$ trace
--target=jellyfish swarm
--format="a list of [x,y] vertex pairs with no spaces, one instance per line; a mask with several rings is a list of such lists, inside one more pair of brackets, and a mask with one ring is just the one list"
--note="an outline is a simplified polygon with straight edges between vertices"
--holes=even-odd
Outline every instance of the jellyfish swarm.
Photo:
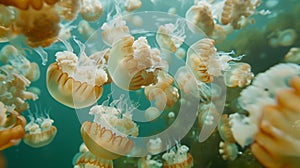
[[101,3],[100,0],[80,0],[81,4],[80,10],[80,14],[83,19],[90,22],[98,20],[101,16],[103,12],[103,8]]
[[116,18],[107,22],[103,23],[102,28],[101,26],[102,31],[103,29],[102,34],[103,41],[106,45],[111,46],[112,46],[114,42],[116,42],[122,38],[122,37],[130,35],[129,34],[129,29],[126,25],[126,21],[123,20],[121,16],[116,16]]
[[60,30],[60,17],[57,11],[54,6],[48,6],[44,5],[41,10],[37,10],[30,8],[27,10],[20,10],[17,12],[15,21],[12,28],[14,34],[21,34],[25,36],[27,40],[27,44],[31,47],[35,48],[40,46],[42,47],[46,47],[51,45],[52,43],[56,41]]
[[179,47],[181,46],[184,41],[185,37],[184,20],[179,20],[178,18],[175,25],[171,23],[169,24],[161,25],[158,30],[156,36],[156,40],[160,47],[161,48],[170,52],[176,52]]
[[74,156],[74,162],[75,160],[74,167],[74,168],[87,167],[91,167],[108,168],[113,168],[113,164],[112,160],[108,160],[101,158],[98,157],[93,154],[89,151],[84,143],[83,142],[80,146],[80,152]]
[[[41,10],[43,6],[47,5],[51,6],[57,3],[60,0],[0,0],[0,4],[2,4],[8,6],[13,6],[19,9],[24,10],[28,10],[30,7],[36,10]],[[44,4],[45,3],[47,4]]]
[[255,143],[251,146],[251,150],[256,158],[266,167],[299,167],[300,162],[300,137],[298,133],[300,130],[300,126],[299,122],[300,116],[299,104],[300,98],[300,77],[295,75],[289,82],[291,88],[286,89],[282,89],[276,93],[276,105],[266,105],[263,107],[261,120],[259,122],[259,130],[255,137]]
[[217,52],[217,50],[214,46],[215,42],[213,39],[205,38],[200,40],[195,43],[188,49],[187,56],[187,64],[190,68],[194,75],[196,79],[206,83],[209,83],[213,81],[213,77],[215,76],[217,77],[223,75],[223,71],[229,68],[230,66],[229,61],[242,59],[240,57],[234,58],[229,55],[233,53],[231,53]]
[[2,62],[4,64],[9,64],[13,66],[14,68],[18,70],[20,74],[21,74],[25,77],[32,82],[38,80],[40,76],[40,70],[38,64],[29,61],[22,52],[22,51],[19,50],[12,45],[5,45],[0,52],[0,62]]
[[17,69],[16,70],[13,66],[7,65],[3,65],[5,66],[0,66],[0,82],[1,80],[0,84],[0,101],[4,102],[6,104],[5,105],[14,107],[14,110],[20,113],[23,111],[28,109],[29,107],[28,103],[25,101],[30,99],[34,100],[38,99],[38,96],[33,93],[29,91],[28,91],[26,87],[30,86],[31,82],[25,77],[21,74],[20,75]]
[[53,124],[54,120],[51,119],[47,113],[47,117],[41,116],[43,115],[39,116],[40,112],[35,112],[37,113],[33,114],[37,116],[35,117],[34,117],[32,113],[30,117],[30,121],[25,127],[25,134],[23,139],[24,143],[31,147],[36,148],[43,147],[51,143],[55,137],[57,132],[57,128],[51,124]]
[[174,147],[171,150],[163,154],[162,157],[165,161],[163,167],[166,168],[171,168],[175,167],[182,168],[191,168],[193,165],[193,159],[191,154],[189,153],[188,152],[189,148],[186,146],[184,145],[180,146],[182,145]]
[[13,23],[15,19],[15,9],[0,4],[0,9],[1,13],[0,18],[0,43],[9,41],[9,39],[13,37],[13,35],[11,31],[11,26]]
[[226,86],[231,87],[244,87],[250,84],[252,79],[254,78],[254,74],[251,71],[251,67],[249,64],[245,63],[235,63],[230,66],[230,69],[226,70],[224,74],[224,79]]
[[166,72],[164,71],[159,71],[158,74],[157,78],[158,82],[156,84],[147,86],[144,89],[145,94],[147,98],[149,101],[153,101],[155,102],[155,106],[162,111],[163,111],[166,105],[168,106],[166,107],[172,107],[177,101],[179,97],[178,89],[174,86],[172,86],[172,85],[174,81],[173,77]]
[[129,153],[132,149],[134,145],[133,141],[128,138],[128,136],[136,137],[139,131],[137,126],[132,120],[132,112],[136,107],[128,107],[126,100],[122,94],[120,98],[121,99],[112,101],[108,107],[108,100],[104,101],[102,105],[96,105],[91,108],[89,113],[94,116],[94,122],[87,121],[82,124],[81,131],[82,138],[87,147],[95,156],[106,159],[110,160],[118,158]]
[[[248,145],[252,143],[254,139],[254,136],[257,132],[259,128],[259,122],[262,116],[262,111],[264,106],[268,104],[272,105],[276,105],[276,92],[280,90],[280,89],[289,88],[288,82],[291,78],[299,75],[300,69],[300,65],[289,63],[284,64],[279,64],[272,67],[270,69],[263,73],[258,74],[253,81],[252,85],[249,86],[240,93],[241,96],[238,99],[239,105],[245,110],[249,112],[249,117],[242,114],[235,113],[230,115],[230,119],[231,129],[233,133],[234,137],[238,143],[242,146]],[[243,128],[243,130],[240,129]]]
[[160,57],[160,52],[157,48],[152,49],[148,44],[148,40],[144,37],[140,37],[134,41],[134,37],[130,36],[126,36],[121,38],[118,42],[114,43],[111,49],[108,61],[108,71],[111,76],[114,83],[119,87],[125,90],[135,90],[139,89],[144,86],[147,86],[151,84],[155,84],[157,81],[157,75],[158,71],[162,69],[164,65],[163,61]]
[[284,59],[286,62],[300,64],[300,48],[292,47],[285,56]]
[[47,74],[47,87],[49,92],[54,99],[63,104],[69,107],[74,108],[81,108],[89,106],[95,103],[101,96],[103,91],[102,86],[108,79],[106,73],[101,65],[97,65],[97,62],[85,55],[84,50],[84,45],[80,41],[76,40],[76,41],[80,48],[80,56],[79,61],[77,56],[73,52],[71,48],[67,49],[70,51],[56,52],[56,62],[52,64],[48,67]]
[[0,113],[4,113],[5,117],[0,126],[0,150],[3,150],[12,146],[15,145],[19,144],[25,133],[24,128],[26,124],[26,119],[22,116],[17,113],[19,112],[13,111],[9,112],[8,110],[0,100]]

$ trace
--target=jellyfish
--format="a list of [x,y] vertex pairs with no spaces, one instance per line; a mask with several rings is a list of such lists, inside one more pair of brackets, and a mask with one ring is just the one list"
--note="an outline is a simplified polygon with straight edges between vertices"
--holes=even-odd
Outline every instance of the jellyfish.
[[191,70],[195,76],[196,79],[206,83],[209,83],[213,81],[214,76],[218,77],[223,75],[223,71],[227,70],[230,66],[229,61],[238,60],[242,59],[241,58],[241,57],[234,58],[229,55],[233,53],[234,52],[227,53],[221,52],[217,52],[217,50],[214,46],[215,42],[213,39],[207,38],[205,38],[200,40],[195,43],[188,49],[187,56],[187,64],[191,69]]
[[133,11],[141,7],[142,5],[142,4],[141,0],[126,0],[124,4],[125,9],[129,12]]
[[289,63],[293,63],[300,64],[300,48],[293,47],[291,48],[290,49],[286,55],[285,54],[284,60]]
[[219,144],[219,152],[224,160],[228,160],[232,161],[236,159],[238,155],[239,152],[238,149],[237,145],[234,143],[225,142],[221,141]]
[[38,80],[40,76],[40,70],[38,64],[29,61],[22,52],[22,51],[19,50],[12,45],[6,45],[1,49],[0,54],[0,61],[5,64],[9,64],[8,63],[18,70],[20,74],[24,75],[24,77],[25,77],[32,82]]
[[170,168],[174,167],[185,168],[191,168],[193,165],[193,158],[191,154],[189,152],[188,154],[189,149],[187,146],[183,145],[179,145],[175,147],[174,147],[169,151],[163,154],[162,157],[165,161],[164,164],[164,168]]
[[158,80],[156,84],[148,86],[145,87],[144,91],[146,96],[148,100],[153,101],[155,101],[155,105],[158,109],[163,110],[164,110],[165,106],[170,107],[172,107],[177,101],[179,97],[178,89],[172,85],[174,81],[173,77],[163,71],[159,71],[158,74],[157,80]]
[[289,46],[293,45],[297,38],[297,32],[293,29],[286,29],[282,31],[279,31],[278,34],[278,44],[281,46]]
[[153,139],[149,139],[147,143],[147,150],[150,154],[155,155],[161,152],[162,152],[162,142],[161,138],[157,138]]
[[160,26],[157,32],[156,36],[156,40],[158,44],[160,47],[161,48],[170,52],[176,52],[177,48],[178,48],[181,46],[184,41],[185,37],[184,20],[179,20],[178,18],[175,25],[171,23],[163,25]]
[[163,165],[163,163],[155,157],[150,156],[152,155],[148,155],[145,157],[143,157],[138,160],[138,168],[161,168]]
[[23,10],[27,10],[31,7],[36,10],[41,10],[44,5],[45,7],[44,1],[47,5],[51,6],[57,3],[60,0],[28,0],[24,1],[16,0],[8,0],[10,1],[4,0],[0,0],[0,4],[2,4],[8,6],[13,6],[19,9]]
[[300,143],[299,145],[300,137],[298,133],[300,126],[299,122],[300,120],[300,111],[298,107],[298,104],[300,100],[300,94],[299,90],[300,86],[299,84],[300,78],[299,76],[295,76],[289,80],[290,88],[282,89],[276,93],[276,101],[275,105],[264,105],[262,111],[262,116],[259,122],[259,129],[255,136],[255,143],[251,145],[251,150],[254,155],[264,166],[269,167],[298,167],[300,163]]
[[26,124],[26,120],[23,116],[18,114],[18,112],[14,111],[8,111],[8,109],[2,105],[4,105],[1,101],[0,103],[1,108],[0,110],[5,113],[6,116],[7,114],[7,117],[4,124],[2,125],[0,125],[0,150],[3,150],[12,146],[19,144],[23,137],[25,132],[24,128]]
[[0,9],[1,13],[0,18],[0,43],[9,41],[10,38],[13,38],[14,35],[12,34],[11,27],[15,19],[16,12],[15,9],[5,6],[0,4]]
[[81,0],[80,14],[83,19],[90,22],[98,20],[102,15],[103,11],[103,7],[100,1],[101,0]]
[[0,84],[0,101],[4,102],[7,106],[11,106],[15,109],[14,110],[20,113],[23,111],[28,109],[29,107],[28,103],[25,101],[30,99],[35,100],[37,100],[38,98],[39,97],[35,94],[27,90],[27,87],[30,86],[31,82],[25,77],[21,74],[20,75],[17,69],[16,70],[13,66],[7,65],[3,65],[5,66],[0,66],[0,82],[1,80]]
[[59,15],[62,16],[63,19],[67,21],[72,21],[76,19],[78,14],[78,12],[80,8],[80,1],[78,0],[61,0],[57,3],[57,7],[56,7],[59,12]]
[[157,75],[159,71],[165,66],[165,62],[161,59],[160,55],[160,51],[156,48],[151,48],[148,43],[146,37],[140,37],[134,41],[134,37],[130,36],[122,37],[118,42],[114,43],[110,51],[108,63],[108,71],[111,76],[114,83],[119,87],[125,90],[137,90],[142,87],[147,86],[151,84],[155,84],[157,81]]
[[233,135],[229,121],[228,114],[223,114],[219,122],[218,123],[218,128],[219,134],[223,141],[226,142],[230,143],[234,143],[236,142]]
[[101,105],[96,105],[91,108],[89,114],[94,115],[94,122],[87,121],[82,124],[81,128],[81,132],[82,138],[88,149],[96,156],[105,159],[112,160],[128,154],[134,147],[134,142],[128,136],[137,137],[139,132],[137,125],[132,120],[132,111],[137,107],[127,105],[127,100],[124,95],[121,95],[119,100],[113,100],[108,106],[108,100],[104,101]]
[[211,5],[205,1],[199,1],[194,3],[196,4],[192,6],[186,11],[185,18],[193,24],[188,24],[189,29],[193,32],[198,33],[203,33],[198,31],[202,30],[208,36],[212,35],[214,30],[215,24],[213,18],[211,9]]
[[73,159],[74,164],[74,168],[87,167],[94,167],[109,168],[113,168],[113,164],[112,160],[108,160],[101,158],[98,157],[92,154],[88,149],[84,143],[83,142],[80,146],[79,150],[80,152],[75,155]]
[[102,33],[103,42],[109,46],[112,46],[114,42],[115,42],[124,37],[129,35],[129,29],[126,25],[126,21],[123,20],[121,16],[116,16],[116,18],[110,21],[104,23],[101,28],[103,30]]
[[45,47],[49,46],[56,41],[60,30],[60,17],[58,13],[55,8],[56,7],[50,6],[45,6],[40,10],[29,9],[25,11],[19,11],[16,15],[16,19],[14,23],[13,24],[13,29],[15,34],[21,34],[25,36],[27,40],[27,44],[31,47],[35,48],[41,46],[41,47]]
[[[75,43],[76,42],[80,48],[79,61],[77,56],[73,53],[72,48],[68,48],[68,51],[58,52],[56,54],[56,62],[50,65],[47,70],[47,76],[46,80],[48,90],[53,98],[59,102],[69,107],[74,108],[81,108],[89,106],[93,104],[101,97],[102,93],[102,85],[108,80],[107,75],[102,66],[97,65],[95,61],[87,56],[84,51],[85,47],[81,42],[75,39]],[[67,44],[68,47],[71,44]]]
[[84,20],[81,20],[79,23],[77,30],[78,30],[79,34],[80,34],[84,37],[83,38],[87,40],[88,39],[92,36],[93,32],[94,34],[96,30],[92,28],[88,22]]
[[160,115],[162,111],[159,109],[155,107],[150,107],[145,110],[145,114],[143,115],[145,115],[145,119],[149,121],[151,121],[155,119],[160,116]]
[[[244,115],[236,113],[230,115],[231,129],[236,140],[242,146],[251,144],[254,140],[254,137],[257,132],[259,128],[259,122],[262,116],[262,112],[264,105],[276,105],[276,92],[282,89],[289,88],[288,81],[293,77],[299,75],[300,70],[300,66],[296,64],[288,63],[283,64],[279,64],[272,67],[270,69],[263,73],[258,74],[255,78],[252,84],[242,91],[240,94],[241,95],[238,99],[239,105],[245,110],[249,112],[249,116]],[[243,130],[240,129],[243,128]]]
[[244,87],[250,84],[253,78],[254,78],[254,74],[251,71],[251,67],[249,64],[245,63],[234,63],[236,64],[232,64],[229,70],[225,71],[224,75],[224,79],[226,86],[231,87]]
[[57,132],[57,128],[53,125],[54,121],[49,116],[48,112],[45,113],[46,117],[42,115],[40,116],[38,115],[42,112],[35,112],[35,117],[32,113],[30,117],[30,122],[26,124],[25,129],[25,134],[23,139],[24,143],[31,147],[36,148],[44,147],[45,146],[49,144],[53,141],[55,137]]

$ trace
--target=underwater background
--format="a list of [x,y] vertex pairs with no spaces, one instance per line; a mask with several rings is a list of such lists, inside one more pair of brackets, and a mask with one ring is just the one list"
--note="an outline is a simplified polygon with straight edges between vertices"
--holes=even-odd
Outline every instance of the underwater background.
[[[255,15],[251,17],[256,21],[252,24],[249,24],[241,30],[236,30],[227,36],[226,40],[220,43],[216,44],[216,48],[221,51],[229,52],[234,49],[236,55],[245,55],[241,61],[251,64],[253,74],[266,71],[269,67],[284,61],[284,56],[289,50],[292,47],[300,46],[300,2],[297,0],[263,0],[257,10],[270,10],[271,14],[265,15]],[[42,60],[34,51],[30,51],[31,55],[27,55],[28,59],[39,64],[41,74],[39,79],[29,85],[39,88],[41,92],[37,101],[29,101],[31,111],[49,111],[49,114],[57,129],[57,133],[55,138],[49,145],[39,148],[32,148],[28,146],[22,141],[19,145],[13,146],[1,152],[6,161],[7,168],[29,167],[34,168],[68,168],[74,166],[72,162],[75,154],[79,152],[79,147],[82,142],[80,131],[81,123],[78,118],[76,110],[65,106],[52,98],[47,89],[46,84],[46,72],[49,65],[55,62],[55,53],[64,48],[63,44],[59,42],[45,48],[48,54],[48,60],[46,65],[42,65]],[[198,142],[195,134],[199,133],[197,121],[187,135],[182,139],[181,144],[187,145],[193,157],[195,168],[217,168],[224,167],[233,168],[237,167],[252,168],[264,167],[254,158],[249,148],[241,149],[236,159],[232,161],[225,161],[219,153],[219,148],[220,136],[216,130],[205,142]],[[169,7],[175,7],[179,16],[184,17],[186,10],[193,4],[193,0],[142,0],[142,7],[134,12],[154,11],[168,12]],[[270,33],[286,29],[294,29],[298,37],[292,45],[288,46],[281,46],[273,47],[269,45]],[[227,88],[226,100],[227,104],[223,113],[229,114],[237,110],[237,108],[234,102],[242,89],[238,88]],[[164,114],[160,119],[142,126],[143,130],[141,135],[154,132],[158,132],[164,128]],[[113,161],[115,168],[137,167],[138,158],[124,156]],[[91,24],[94,29],[98,30],[105,21],[106,9],[98,21]],[[21,39],[17,38],[10,42],[0,43],[0,49],[8,43],[20,45],[25,48],[31,49],[23,44]],[[107,97],[111,90],[110,86],[104,86],[104,93],[99,101],[100,105]],[[83,36],[78,33],[75,29],[71,31],[72,36],[76,36],[79,40],[84,40]],[[71,23],[76,27],[82,19],[79,15],[78,18]],[[164,112],[174,111],[178,108],[178,104]],[[31,114],[27,111],[22,113],[25,117]],[[78,52],[79,48],[74,47],[74,51]],[[72,41],[72,46],[77,46]],[[109,0],[102,0],[103,2]]]

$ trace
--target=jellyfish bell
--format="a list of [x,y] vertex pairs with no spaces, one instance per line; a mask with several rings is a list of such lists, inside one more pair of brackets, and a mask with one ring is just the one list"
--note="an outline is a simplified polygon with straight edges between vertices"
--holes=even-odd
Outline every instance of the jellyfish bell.
[[160,168],[164,165],[163,164],[160,160],[155,157],[150,156],[152,155],[148,155],[144,157],[143,157],[138,160],[138,168]]
[[14,34],[12,33],[11,26],[13,23],[14,22],[16,13],[14,8],[8,7],[0,4],[0,9],[1,13],[0,18],[0,43],[9,41],[10,39],[14,37]]
[[59,14],[64,20],[68,21],[72,21],[76,19],[78,15],[78,12],[80,8],[80,1],[78,0],[61,0],[57,2],[56,8],[59,13]]
[[[53,141],[55,137],[57,132],[57,128],[51,124],[55,123],[53,122],[55,121],[51,119],[47,113],[47,117],[41,116],[36,117],[32,116],[30,116],[30,122],[26,124],[25,129],[25,134],[23,139],[24,143],[31,147],[36,148],[43,147],[49,144]],[[35,113],[39,113],[41,112],[37,112]]]
[[76,40],[80,48],[80,60],[72,51],[56,52],[56,62],[52,64],[48,67],[47,74],[47,87],[52,97],[59,102],[69,107],[74,108],[80,108],[87,107],[95,103],[101,96],[103,91],[102,86],[108,79],[107,75],[102,66],[97,65],[94,60],[85,55],[84,51],[84,47],[82,43]]
[[81,0],[80,13],[81,16],[84,20],[89,21],[89,22],[98,20],[102,15],[103,11],[103,7],[101,2],[99,1],[101,0]]
[[87,147],[95,156],[106,159],[111,160],[115,159],[128,154],[134,147],[134,142],[128,137],[131,136],[136,137],[139,131],[137,125],[132,120],[132,111],[136,107],[128,107],[126,104],[126,100],[122,94],[120,98],[121,99],[112,101],[109,105],[104,102],[103,105],[96,105],[91,108],[89,113],[94,116],[94,122],[87,121],[82,124],[81,128],[81,132],[82,138]]
[[254,78],[254,74],[251,71],[251,67],[249,64],[245,63],[234,63],[236,64],[232,64],[229,70],[226,70],[224,74],[224,78],[226,86],[231,87],[244,87],[250,84],[253,78]]
[[142,5],[142,4],[141,0],[126,0],[124,4],[125,9],[130,12],[131,12],[141,7]]
[[279,31],[278,34],[278,44],[281,46],[289,46],[293,45],[297,38],[297,34],[295,30],[293,29],[286,29],[282,31]]
[[157,81],[157,74],[159,70],[163,68],[163,62],[160,56],[159,50],[155,48],[151,49],[146,38],[144,37],[140,37],[134,41],[134,37],[130,36],[122,37],[118,42],[114,43],[111,49],[108,62],[108,71],[111,76],[114,83],[119,87],[125,90],[135,90],[139,89],[143,86],[147,86],[151,84],[155,84]]
[[285,61],[289,63],[293,63],[300,64],[300,48],[292,47],[285,56],[284,59]]

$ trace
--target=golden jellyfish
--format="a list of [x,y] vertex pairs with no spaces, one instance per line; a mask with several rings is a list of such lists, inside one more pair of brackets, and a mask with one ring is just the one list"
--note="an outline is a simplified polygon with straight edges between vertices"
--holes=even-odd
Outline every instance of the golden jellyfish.
[[160,153],[161,152],[162,152],[163,147],[161,138],[158,137],[154,139],[149,139],[147,143],[147,150],[150,154],[155,155]]
[[300,86],[300,77],[297,76],[292,78],[289,82],[290,88],[280,90],[276,94],[276,98],[277,100],[275,105],[267,105],[263,106],[261,119],[259,123],[259,130],[255,136],[255,143],[251,145],[251,150],[254,155],[264,166],[269,167],[285,167],[296,168],[300,166],[300,138],[299,133],[300,129],[300,111],[298,106],[300,99],[300,94],[299,90]]
[[78,15],[78,12],[80,8],[80,1],[78,0],[61,0],[57,3],[56,7],[60,15],[64,20],[68,21],[72,21],[76,19]]
[[53,141],[55,137],[57,132],[57,128],[51,124],[55,123],[53,122],[55,121],[51,119],[47,113],[47,117],[42,117],[44,116],[38,117],[36,117],[30,116],[30,122],[26,124],[25,129],[25,134],[23,139],[24,143],[31,147],[36,148],[43,147],[49,144]]
[[158,44],[162,49],[172,52],[176,52],[177,48],[179,48],[182,44],[184,41],[185,37],[184,20],[182,20],[178,19],[175,24],[175,25],[171,23],[163,25],[160,26],[157,32],[156,36],[156,40]]
[[7,116],[3,125],[0,125],[0,138],[1,136],[0,143],[0,150],[3,150],[12,146],[19,144],[23,137],[25,133],[24,126],[25,128],[26,123],[26,119],[22,116],[17,113],[19,112],[13,111],[8,111],[8,107],[7,109],[1,101],[0,102],[0,110],[2,114],[4,112]]
[[244,87],[250,84],[253,78],[254,78],[254,74],[251,71],[251,67],[249,64],[245,63],[235,63],[230,66],[230,69],[225,71],[224,75],[224,79],[226,86],[231,87]]
[[14,67],[18,70],[20,74],[24,75],[27,79],[31,81],[35,81],[39,79],[40,75],[40,70],[38,64],[29,61],[22,52],[22,51],[19,50],[12,45],[6,45],[1,49],[0,54],[0,61],[5,64],[9,64],[8,63]]
[[158,80],[156,84],[148,86],[145,87],[144,90],[146,96],[148,100],[153,101],[155,101],[155,105],[158,109],[163,110],[164,110],[165,106],[170,107],[172,107],[177,101],[179,97],[178,89],[174,86],[171,85],[174,83],[174,80],[172,76],[163,71],[159,71],[158,73],[157,80]]
[[13,37],[12,31],[11,30],[11,26],[13,23],[15,19],[16,12],[14,8],[8,7],[0,4],[0,9],[1,13],[0,18],[0,43],[9,41],[9,39]]
[[159,117],[162,111],[159,109],[155,107],[150,107],[145,110],[145,114],[143,115],[145,115],[145,119],[149,121],[155,120],[155,119]]
[[103,91],[102,86],[108,79],[107,75],[105,71],[102,66],[97,65],[95,61],[87,56],[84,51],[84,45],[80,41],[76,40],[74,41],[80,46],[80,52],[79,61],[77,56],[73,53],[72,48],[67,49],[70,51],[56,52],[56,62],[50,65],[47,70],[47,76],[46,80],[48,90],[50,94],[54,99],[63,104],[69,107],[74,108],[81,108],[89,106],[95,103],[101,96]]
[[137,137],[139,132],[137,125],[132,120],[132,111],[137,107],[128,106],[126,100],[122,94],[118,100],[113,100],[108,106],[108,100],[104,101],[102,105],[93,106],[90,110],[89,114],[94,115],[94,122],[87,121],[82,124],[81,128],[81,132],[82,138],[88,149],[96,156],[105,159],[112,160],[128,154],[134,147],[134,142],[128,136]]
[[[51,6],[57,3],[60,0],[0,0],[0,4],[2,4],[8,6],[13,6],[19,9],[24,10],[28,10],[30,7],[36,10],[41,10],[47,3],[47,5]],[[44,4],[45,2],[46,4]]]
[[213,77],[215,76],[217,77],[223,75],[223,71],[227,70],[230,66],[228,62],[231,61],[235,60],[239,60],[242,58],[240,57],[234,58],[229,55],[233,53],[233,52],[226,53],[224,52],[217,52],[217,50],[214,45],[215,41],[209,38],[205,38],[200,40],[195,43],[188,49],[187,56],[187,64],[191,69],[191,70],[195,76],[196,79],[206,83],[209,83],[213,81]]
[[143,157],[138,160],[138,168],[160,168],[164,165],[163,164],[160,160],[155,157],[150,156],[152,155],[148,155],[144,157]]
[[188,154],[189,149],[187,146],[183,145],[179,145],[175,147],[174,147],[169,151],[163,154],[162,157],[165,161],[163,165],[163,168],[171,168],[175,167],[182,168],[189,168],[193,167],[193,158],[191,154],[189,152]]
[[103,11],[103,7],[100,1],[101,0],[79,0],[81,1],[80,14],[83,19],[90,22],[98,20],[102,15]]
[[80,152],[75,155],[73,159],[74,168],[88,167],[107,168],[113,168],[113,164],[112,160],[108,160],[101,158],[98,157],[91,153],[88,149],[84,143],[83,142],[80,146]]
[[201,33],[203,32],[199,32],[198,28],[200,28],[205,34],[209,36],[213,33],[215,25],[212,14],[211,8],[211,4],[210,4],[205,1],[196,1],[195,4],[188,9],[184,17],[194,25],[188,24],[189,29],[193,32]]
[[45,4],[41,10],[37,10],[29,8],[29,9],[25,11],[21,10],[17,12],[15,21],[12,28],[13,32],[17,34],[22,34],[26,37],[27,41],[26,41],[29,46],[35,48],[41,46],[41,47],[45,47],[49,46],[56,41],[60,30],[60,17],[58,13],[55,8],[56,7],[50,6],[46,6]]
[[124,4],[125,9],[130,12],[135,10],[141,7],[142,5],[142,4],[141,0],[126,0]]
[[249,86],[240,93],[241,96],[238,98],[238,102],[242,109],[248,111],[249,115],[247,116],[243,114],[235,113],[230,115],[229,117],[231,128],[233,135],[237,142],[239,144],[243,147],[252,144],[254,140],[256,134],[259,130],[260,126],[259,124],[261,119],[263,115],[263,107],[266,105],[276,105],[276,94],[278,90],[290,88],[288,82],[291,78],[299,75],[300,70],[300,66],[296,64],[288,63],[284,63],[273,66],[265,72],[257,75],[254,79],[251,86]]
[[14,68],[15,67],[8,65],[4,65],[6,66],[0,66],[0,96],[0,101],[4,102],[8,106],[13,106],[17,112],[21,113],[23,111],[28,109],[29,107],[28,103],[25,101],[30,99],[34,100],[39,99],[37,95],[27,90],[27,87],[30,86],[31,82],[25,77],[21,74],[19,74],[18,70]]
[[161,59],[160,55],[160,51],[156,48],[151,48],[148,43],[146,37],[140,37],[134,41],[134,37],[130,36],[122,37],[118,42],[114,43],[110,51],[108,63],[108,71],[111,76],[114,83],[119,87],[125,90],[136,90],[148,85],[157,83],[157,75],[159,71],[165,66],[165,62]]
[[284,59],[286,62],[300,64],[300,48],[292,47],[285,56]]
[[232,161],[236,159],[238,155],[239,151],[238,150],[238,146],[234,143],[232,143],[220,141],[219,146],[220,150],[219,148],[219,154],[222,156],[223,160],[228,160]]
[[116,16],[116,18],[107,22],[104,23],[101,28],[103,30],[102,33],[103,42],[109,46],[112,46],[114,42],[115,42],[124,37],[129,35],[129,29],[126,25],[126,21],[123,20],[121,16]]

